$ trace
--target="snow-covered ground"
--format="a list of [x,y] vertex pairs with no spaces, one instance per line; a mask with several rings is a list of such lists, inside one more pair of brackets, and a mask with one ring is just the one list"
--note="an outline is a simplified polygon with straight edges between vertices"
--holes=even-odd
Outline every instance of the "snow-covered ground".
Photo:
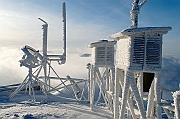
[[8,101],[2,100],[6,98],[10,92],[1,92],[0,95],[1,102],[0,103],[0,118],[3,119],[17,119],[15,118],[22,119],[49,119],[59,118],[66,119],[73,119],[71,118],[78,119],[111,119],[113,118],[113,114],[107,109],[107,107],[102,106],[98,106],[92,111],[89,106],[89,102],[83,101],[79,101],[69,98],[64,98],[60,96],[56,95],[48,95],[47,97],[43,94],[36,92],[36,102],[33,102],[30,100],[31,98],[23,93],[17,95],[10,100]]

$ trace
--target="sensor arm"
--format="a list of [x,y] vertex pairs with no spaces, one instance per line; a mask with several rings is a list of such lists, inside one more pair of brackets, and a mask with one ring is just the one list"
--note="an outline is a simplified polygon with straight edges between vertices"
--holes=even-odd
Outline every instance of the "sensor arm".
[[148,0],[145,0],[141,2],[139,6],[140,9]]
[[46,24],[47,24],[47,22],[40,18],[38,18],[38,19]]

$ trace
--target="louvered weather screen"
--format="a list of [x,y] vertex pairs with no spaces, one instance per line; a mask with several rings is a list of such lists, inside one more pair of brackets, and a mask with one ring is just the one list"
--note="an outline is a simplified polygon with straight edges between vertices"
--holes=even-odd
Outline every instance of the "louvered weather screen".
[[145,41],[144,37],[136,37],[134,40],[134,46],[133,44],[134,48],[133,47],[134,51],[133,58],[133,63],[138,64],[142,64],[143,66],[144,62],[144,58],[145,46]]
[[160,55],[161,57],[161,50],[160,52],[161,48],[161,40],[158,39],[160,38],[150,38],[148,39],[147,39],[146,54],[146,64],[149,65],[156,65],[160,64],[160,59],[161,61]]
[[142,27],[140,28],[134,28],[126,29],[120,32],[109,36],[109,38],[115,39],[119,42],[117,42],[116,63],[117,67],[121,69],[124,69],[136,71],[148,71],[150,72],[159,71],[161,70],[162,58],[162,38],[163,34],[166,34],[170,29],[171,31],[171,27]]
[[92,57],[93,59],[94,57],[93,62],[94,64],[99,65],[103,65],[101,66],[108,65],[113,65],[114,63],[114,46],[116,43],[116,41],[100,40],[99,42],[95,42],[90,44],[89,47],[93,48]]
[[105,47],[97,47],[96,50],[96,60],[98,63],[102,63],[100,62],[104,63],[105,61],[105,55],[106,51],[105,53]]
[[[147,38],[147,42],[146,39],[143,37],[137,37],[135,38],[134,39],[134,43],[133,47],[134,45],[133,51],[134,49],[133,59],[133,63],[137,64],[141,64],[143,65],[145,61],[146,66],[147,65],[156,65],[160,64],[161,57],[160,59],[161,53],[161,42],[160,38]],[[144,56],[145,55],[147,56]]]
[[97,47],[96,50],[96,59],[97,63],[100,63],[104,64],[109,63],[113,63],[114,57],[113,53],[114,54],[113,48],[114,50],[113,46],[109,47]]

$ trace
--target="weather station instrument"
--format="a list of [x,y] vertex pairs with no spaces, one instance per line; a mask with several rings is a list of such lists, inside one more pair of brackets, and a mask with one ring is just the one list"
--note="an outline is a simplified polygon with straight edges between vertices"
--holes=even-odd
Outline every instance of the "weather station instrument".
[[[112,111],[113,107],[112,101],[113,99],[113,95],[114,89],[113,84],[115,76],[114,77],[115,72],[114,59],[114,46],[116,43],[116,41],[100,40],[98,42],[94,42],[90,44],[89,45],[90,48],[92,48],[92,63],[90,67],[90,88],[89,92],[90,96],[90,105],[91,109],[95,108],[95,107],[102,97],[107,107],[108,106]],[[96,97],[93,95],[97,94],[98,88],[99,90],[99,95],[97,99],[93,98]],[[99,86],[96,86],[97,85]]]
[[[20,61],[20,65],[23,66],[27,67],[29,70],[29,72],[27,76],[21,84],[9,97],[9,99],[16,95],[16,94],[22,90],[26,87],[26,91],[27,89],[29,90],[29,94],[32,98],[33,95],[35,101],[34,89],[33,85],[35,81],[36,82],[40,85],[42,91],[47,95],[48,91],[51,89],[59,91],[51,86],[50,81],[51,78],[49,73],[51,69],[55,74],[57,79],[59,79],[63,85],[65,85],[61,78],[58,75],[54,69],[51,64],[51,61],[57,61],[60,65],[65,63],[66,61],[66,10],[65,3],[63,3],[62,6],[62,11],[63,21],[62,19],[63,25],[63,39],[64,43],[63,50],[63,54],[61,55],[48,55],[47,52],[47,37],[48,23],[44,20],[40,18],[37,18],[45,24],[42,25],[43,33],[43,44],[42,55],[32,47],[26,45],[26,46],[22,48],[22,51],[25,53]],[[35,72],[32,71],[33,68],[37,68]],[[43,72],[43,76],[40,76],[40,72]],[[43,81],[41,80],[42,78],[43,80]],[[65,87],[67,88],[66,85]]]
[[[90,108],[94,110],[102,98],[107,108],[111,111],[114,116],[114,119],[162,119],[162,108],[165,114],[170,118],[180,118],[179,104],[180,102],[180,91],[174,92],[174,104],[166,104],[162,101],[161,94],[160,79],[160,74],[162,67],[162,47],[163,35],[167,34],[172,28],[170,27],[138,27],[138,16],[142,7],[147,1],[134,0],[132,4],[132,8],[130,12],[130,18],[132,22],[131,27],[111,35],[107,38],[114,40],[102,40],[88,44],[91,49],[92,47],[92,64],[88,63],[87,66],[89,80],[71,78],[70,76],[63,78],[60,77],[51,64],[51,62],[56,61],[60,64],[65,64],[66,60],[66,14],[65,3],[62,4],[63,28],[63,53],[59,55],[50,55],[47,51],[47,38],[48,24],[45,20],[38,18],[43,23],[42,27],[43,31],[43,46],[42,53],[27,45],[21,49],[25,53],[20,61],[20,65],[28,68],[28,75],[21,84],[9,97],[10,99],[22,90],[29,90],[29,96],[36,100],[34,89],[37,83],[42,92],[47,96],[51,91],[59,91],[63,88],[70,92],[70,86],[72,89],[74,98],[79,101],[83,99],[90,102]],[[89,82],[88,93],[88,99],[84,94],[84,90],[79,87],[77,80],[80,82]],[[55,79],[60,80],[60,84],[54,87],[51,84],[51,79]],[[31,70],[36,69],[34,72]],[[69,81],[68,85],[65,84]],[[94,96],[98,93],[98,96]]]
[[[117,33],[110,35],[109,38],[117,40],[116,63],[116,70],[115,89],[114,114],[114,118],[119,118],[123,119],[126,111],[129,111],[132,116],[129,116],[129,118],[140,118],[144,119],[149,118],[156,118],[161,119],[161,108],[159,104],[161,103],[160,88],[160,81],[159,74],[161,70],[162,60],[162,43],[163,35],[168,33],[172,28],[170,27],[138,27],[138,15],[142,7],[148,0],[144,0],[139,4],[139,0],[135,0],[132,4],[132,8],[130,12],[130,17],[132,24],[129,28]],[[149,87],[149,92],[147,104],[147,111],[145,110],[144,103],[143,98],[144,100],[144,87]],[[153,78],[146,78],[142,75],[148,74],[148,76]],[[152,81],[152,85],[151,82],[147,84],[146,82],[149,82],[149,80]],[[119,97],[122,100],[119,103]],[[138,108],[138,112],[134,111]]]
[[[31,47],[26,45],[26,46],[21,49],[25,53],[20,61],[20,65],[23,66],[27,67],[29,70],[29,72],[27,76],[21,84],[9,97],[9,99],[10,99],[22,90],[27,90],[29,91],[29,95],[32,99],[32,101],[36,101],[35,92],[34,90],[35,86],[39,86],[39,90],[41,90],[46,96],[51,93],[55,91],[62,93],[61,89],[65,89],[70,93],[74,92],[71,96],[77,100],[81,100],[82,98],[87,101],[87,99],[84,94],[84,89],[81,89],[78,85],[78,83],[84,83],[85,86],[87,81],[88,80],[72,78],[69,75],[65,78],[61,78],[53,67],[54,66],[50,63],[53,62],[58,62],[59,65],[65,64],[66,60],[66,8],[65,3],[62,3],[62,8],[63,36],[63,53],[59,55],[55,54],[48,54],[47,45],[47,41],[48,23],[44,20],[42,18],[38,18],[39,20],[43,22],[42,28],[43,32],[43,36],[42,40],[43,40],[42,50],[42,54],[38,51]],[[51,80],[58,80],[61,82],[57,84],[59,85],[53,86],[51,84]],[[36,69],[33,73],[32,69]]]

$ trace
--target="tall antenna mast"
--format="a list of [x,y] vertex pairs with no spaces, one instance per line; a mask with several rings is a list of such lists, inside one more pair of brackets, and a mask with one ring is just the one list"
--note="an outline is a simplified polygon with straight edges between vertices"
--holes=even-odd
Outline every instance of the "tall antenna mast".
[[62,64],[64,64],[66,60],[66,8],[65,3],[66,2],[62,3],[62,13],[63,21],[62,19],[63,25],[63,37],[64,45],[63,50],[64,48],[63,59]]

